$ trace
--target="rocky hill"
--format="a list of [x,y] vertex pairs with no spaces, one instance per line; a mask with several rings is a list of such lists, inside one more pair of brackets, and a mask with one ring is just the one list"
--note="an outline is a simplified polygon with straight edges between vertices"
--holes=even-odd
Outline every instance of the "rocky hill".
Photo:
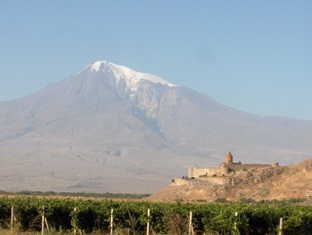
[[305,199],[312,198],[312,158],[298,164],[287,166],[273,166],[243,165],[229,176],[222,177],[194,178],[196,179],[186,178],[174,179],[172,183],[166,188],[147,198],[148,200],[159,201],[173,201],[177,200],[194,201],[198,200],[211,201],[222,198],[236,201],[240,199],[267,200],[297,199],[300,198]]

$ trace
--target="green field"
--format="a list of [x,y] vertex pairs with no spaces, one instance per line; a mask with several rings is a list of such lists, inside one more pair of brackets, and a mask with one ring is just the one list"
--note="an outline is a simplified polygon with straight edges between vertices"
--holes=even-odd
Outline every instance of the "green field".
[[[10,229],[15,234],[41,234],[42,214],[44,205],[46,219],[49,230],[45,229],[44,234],[72,234],[75,228],[77,234],[110,234],[111,209],[113,209],[113,228],[114,234],[146,234],[146,227],[149,220],[150,234],[189,234],[189,216],[192,211],[192,225],[194,234],[257,234],[261,235],[268,234],[278,234],[280,217],[283,217],[283,235],[312,235],[312,206],[307,206],[292,204],[288,202],[263,203],[232,203],[228,202],[218,203],[186,203],[182,202],[164,203],[147,202],[142,200],[134,200],[126,199],[120,200],[97,197],[73,197],[55,196],[51,197],[37,196],[1,196],[0,201],[0,225],[2,234],[10,234]],[[13,205],[14,214],[13,225],[11,218],[11,211]],[[146,215],[149,208],[151,212],[150,218]]]

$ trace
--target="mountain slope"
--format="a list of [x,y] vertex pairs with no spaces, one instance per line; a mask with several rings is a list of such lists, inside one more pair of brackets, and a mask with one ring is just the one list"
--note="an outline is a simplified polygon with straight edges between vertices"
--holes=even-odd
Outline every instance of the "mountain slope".
[[188,167],[215,165],[229,148],[241,161],[256,162],[277,161],[283,164],[294,163],[311,156],[312,150],[312,122],[284,118],[256,116],[227,107],[204,95],[187,88],[174,85],[157,76],[134,71],[124,66],[120,66],[109,62],[101,61],[88,66],[78,73],[61,82],[52,84],[35,94],[16,100],[0,103],[0,172],[4,180],[0,185],[3,190],[34,190],[118,192],[152,192],[166,185],[171,178],[185,173]]

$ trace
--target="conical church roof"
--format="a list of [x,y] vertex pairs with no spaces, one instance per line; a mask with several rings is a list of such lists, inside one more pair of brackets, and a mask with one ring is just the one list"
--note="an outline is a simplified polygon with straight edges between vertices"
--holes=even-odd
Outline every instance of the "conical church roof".
[[233,156],[230,151],[231,150],[229,150],[226,155],[226,158],[229,158],[227,157],[233,158]]
[[225,158],[225,162],[229,165],[233,164],[233,156],[229,150],[228,153],[227,153]]

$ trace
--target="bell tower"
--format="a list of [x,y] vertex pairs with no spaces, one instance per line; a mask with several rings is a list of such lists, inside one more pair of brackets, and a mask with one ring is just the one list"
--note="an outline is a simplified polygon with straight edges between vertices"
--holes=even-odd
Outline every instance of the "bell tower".
[[230,151],[228,151],[228,153],[226,155],[225,159],[225,163],[229,165],[233,165],[233,157]]

